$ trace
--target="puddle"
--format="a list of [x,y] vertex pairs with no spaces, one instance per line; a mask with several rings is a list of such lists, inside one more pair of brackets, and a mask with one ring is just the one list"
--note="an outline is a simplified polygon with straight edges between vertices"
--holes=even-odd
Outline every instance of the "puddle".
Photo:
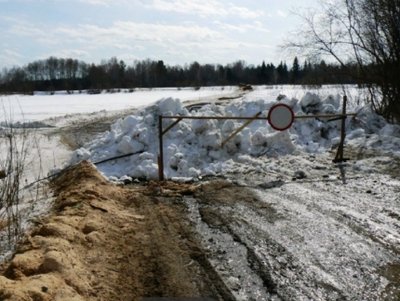
[[380,273],[382,276],[386,278],[389,282],[384,291],[382,294],[382,300],[389,301],[399,301],[400,299],[400,263],[392,263],[381,268]]

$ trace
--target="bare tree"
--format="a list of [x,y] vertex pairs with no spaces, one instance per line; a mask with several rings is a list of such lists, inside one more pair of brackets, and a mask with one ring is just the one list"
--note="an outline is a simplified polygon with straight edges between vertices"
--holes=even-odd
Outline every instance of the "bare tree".
[[296,35],[296,40],[287,43],[286,47],[290,49],[296,49],[311,56],[328,56],[344,67],[357,65],[355,74],[352,67],[347,69],[352,72],[352,76],[369,89],[370,101],[375,111],[391,121],[400,121],[400,0],[324,0],[321,5],[321,11],[308,12],[301,15],[304,21],[304,27]]

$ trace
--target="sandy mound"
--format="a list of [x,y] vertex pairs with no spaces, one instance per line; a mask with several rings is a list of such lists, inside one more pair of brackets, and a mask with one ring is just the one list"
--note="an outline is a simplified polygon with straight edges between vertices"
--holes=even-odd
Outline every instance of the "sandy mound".
[[90,163],[85,162],[66,172],[54,182],[56,192],[58,196],[52,214],[43,220],[22,243],[10,263],[4,267],[0,282],[0,300],[72,301],[77,300],[139,300],[143,297],[167,296],[171,297],[206,296],[221,299],[224,293],[224,288],[218,287],[199,264],[205,257],[192,235],[181,208],[172,204],[184,194],[190,194],[194,190],[193,186],[168,183],[161,187],[157,183],[129,188],[119,187],[106,181]]

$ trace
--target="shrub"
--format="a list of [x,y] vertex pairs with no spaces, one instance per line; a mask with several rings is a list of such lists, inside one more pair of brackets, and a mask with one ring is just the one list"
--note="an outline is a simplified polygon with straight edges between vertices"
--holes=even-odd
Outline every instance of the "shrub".
[[2,150],[2,154],[0,158],[0,169],[2,172],[2,179],[0,179],[0,219],[6,226],[8,241],[10,244],[16,241],[21,235],[19,210],[19,206],[22,198],[21,193],[22,181],[22,177],[25,167],[26,159],[28,151],[26,129],[22,129],[18,130],[13,127],[11,123],[7,127],[2,128],[0,136],[0,149]]

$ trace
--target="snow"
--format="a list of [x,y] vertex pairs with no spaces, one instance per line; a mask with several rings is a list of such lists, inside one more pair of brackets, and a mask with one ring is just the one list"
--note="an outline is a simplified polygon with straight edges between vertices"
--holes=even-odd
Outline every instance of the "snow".
[[0,104],[3,109],[2,115],[0,112],[0,122],[5,120],[14,122],[23,121],[36,121],[69,114],[86,113],[98,112],[103,110],[112,111],[139,107],[153,103],[166,95],[184,100],[196,100],[211,96],[222,96],[231,94],[236,88],[232,87],[209,87],[200,89],[188,88],[169,88],[137,89],[131,93],[126,90],[116,93],[87,94],[85,90],[81,93],[68,94],[67,92],[59,92],[53,95],[37,92],[33,96],[23,95],[0,96]]
[[[321,279],[342,291],[349,298],[356,296],[358,300],[378,300],[379,292],[376,287],[385,283],[374,271],[381,266],[397,260],[397,255],[381,246],[397,246],[400,238],[395,224],[382,209],[389,210],[397,210],[398,206],[397,194],[395,190],[389,188],[387,184],[389,177],[376,174],[372,174],[360,181],[353,181],[346,185],[336,185],[317,181],[313,183],[290,183],[272,191],[257,190],[261,197],[267,204],[272,204],[279,214],[286,217],[272,224],[261,223],[257,225],[253,222],[251,214],[245,217],[246,221],[264,230],[273,239],[277,241],[299,260],[298,264],[308,270],[309,275],[316,279]],[[371,188],[375,191],[375,195],[364,193]],[[360,230],[352,232],[352,227]],[[364,239],[370,237],[375,239]]]
[[[33,183],[39,179],[46,176],[49,171],[63,165],[72,155],[70,150],[68,150],[64,147],[57,136],[46,135],[38,130],[29,131],[29,135],[20,133],[16,134],[17,144],[20,152],[28,151],[24,160],[23,158],[24,168],[23,174],[21,177],[21,186],[20,195],[21,201],[18,205],[19,218],[21,222],[20,226],[22,233],[26,231],[32,226],[32,222],[48,213],[53,204],[54,198],[45,183]],[[7,235],[3,235],[5,231],[0,231],[0,263],[11,256],[15,249],[15,245],[7,243]],[[0,136],[0,164],[5,160],[8,153],[5,149],[7,145],[3,140],[4,138]],[[4,208],[0,208],[0,216],[3,216]],[[20,146],[24,143],[25,147]],[[13,207],[14,211],[17,208]]]
[[339,85],[310,86],[288,85],[276,86],[255,86],[253,91],[247,94],[245,98],[254,99],[273,99],[284,98],[301,100],[305,95],[309,93],[317,95],[321,99],[326,99],[330,97],[336,99],[337,95],[347,95],[349,100],[349,108],[352,109],[359,105],[365,105],[364,100],[368,91],[360,89],[355,85],[347,85],[343,86]]
[[[279,156],[300,153],[325,153],[340,142],[340,121],[329,122],[325,119],[310,118],[296,120],[290,130],[278,132],[271,128],[266,121],[254,121],[222,147],[222,142],[243,122],[236,120],[183,119],[164,136],[164,161],[166,178],[196,178],[241,170],[247,165],[260,166],[266,156]],[[303,93],[301,99],[291,98],[279,93],[279,100],[269,98],[271,91],[267,90],[264,96],[256,89],[257,93],[251,92],[241,99],[233,101],[226,105],[207,104],[194,112],[188,112],[181,100],[172,97],[164,98],[152,105],[142,109],[135,115],[128,116],[112,125],[111,130],[107,132],[81,149],[77,150],[69,163],[74,164],[83,159],[89,159],[94,162],[127,154],[136,153],[132,156],[98,165],[98,169],[106,175],[119,178],[126,175],[135,178],[144,178],[153,179],[158,177],[157,157],[159,152],[158,139],[158,115],[173,116],[241,116],[250,117],[262,111],[262,116],[267,116],[269,110],[274,104],[285,103],[293,108],[295,115],[320,114],[341,114],[341,95],[324,95],[308,92]],[[400,136],[400,127],[396,125],[389,125],[380,117],[364,106],[352,106],[358,113],[357,118],[346,119],[347,137],[347,144],[357,148],[366,147],[389,152],[399,156]],[[174,119],[163,119],[164,130]]]

